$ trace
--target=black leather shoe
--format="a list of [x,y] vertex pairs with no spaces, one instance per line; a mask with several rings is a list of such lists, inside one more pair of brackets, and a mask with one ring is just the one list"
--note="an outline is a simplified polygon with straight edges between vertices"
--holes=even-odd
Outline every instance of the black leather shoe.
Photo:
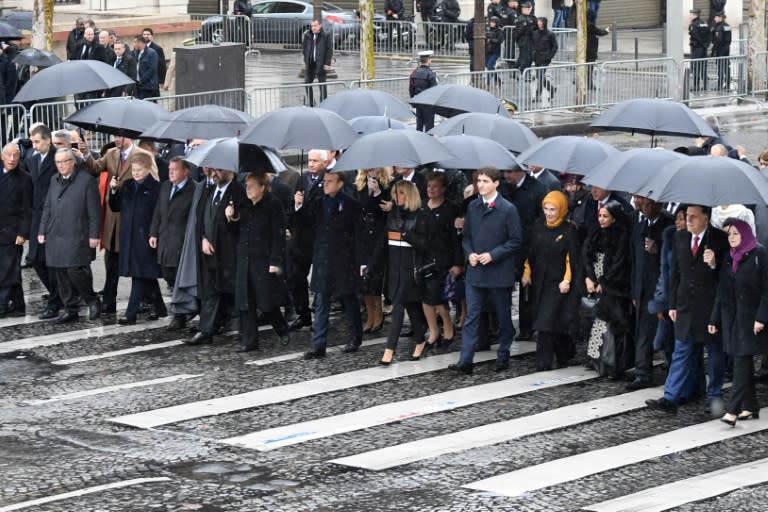
[[531,341],[533,337],[533,333],[530,331],[522,331],[515,337],[515,341]]
[[79,320],[79,314],[72,312],[65,312],[58,317],[55,321],[56,324],[62,324],[75,322]]
[[286,333],[286,334],[279,336],[281,346],[286,346],[291,342],[291,338],[289,333]]
[[184,329],[186,326],[186,317],[183,315],[175,315],[170,323],[165,330],[170,331],[178,331]]
[[46,309],[38,318],[41,320],[47,320],[51,319],[56,318],[59,316],[59,312],[56,310],[50,309]]
[[26,309],[12,309],[8,312],[10,317],[15,317],[17,318],[26,316]]
[[189,345],[210,344],[214,341],[211,335],[206,334],[202,332],[197,332],[193,337],[183,342]]
[[89,305],[89,320],[95,320],[100,318],[102,310],[102,303],[100,299],[97,299],[96,301]]
[[465,374],[470,376],[473,372],[473,365],[470,363],[456,363],[448,365],[448,369],[452,370],[456,372]]
[[325,349],[317,349],[313,348],[305,352],[303,357],[306,360],[325,358],[326,353]]
[[118,319],[118,324],[121,325],[135,325],[136,323],[136,318],[134,317],[129,317],[125,316],[127,317],[122,317]]
[[649,399],[645,402],[648,407],[652,409],[668,413],[669,414],[677,414],[677,405],[669,401],[662,397],[663,398],[657,399]]
[[259,345],[257,344],[251,344],[249,345],[239,345],[237,349],[235,350],[239,353],[242,353],[254,351],[258,351],[259,349]]
[[311,319],[304,317],[300,317],[293,321],[289,326],[290,330],[298,330],[304,327],[311,326]]
[[343,347],[342,352],[345,353],[353,353],[358,351],[361,345],[353,343],[348,343]]
[[102,306],[102,314],[116,314],[117,309],[116,308],[116,304],[114,303],[103,303]]
[[634,391],[650,387],[652,386],[652,382],[649,380],[638,378],[636,378],[625,385],[626,390]]
[[148,319],[152,321],[157,320],[160,318],[164,318],[168,316],[167,308],[163,305],[162,307],[155,307],[151,308],[151,311]]
[[509,369],[509,358],[497,358],[494,368],[494,372],[500,372]]

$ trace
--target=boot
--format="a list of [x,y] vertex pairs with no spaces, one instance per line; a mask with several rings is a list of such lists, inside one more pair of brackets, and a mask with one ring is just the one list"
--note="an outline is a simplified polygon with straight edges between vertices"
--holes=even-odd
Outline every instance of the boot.
[[363,333],[370,333],[374,325],[375,307],[373,303],[373,297],[369,295],[364,295],[363,298],[365,306],[366,312],[366,321],[363,327]]

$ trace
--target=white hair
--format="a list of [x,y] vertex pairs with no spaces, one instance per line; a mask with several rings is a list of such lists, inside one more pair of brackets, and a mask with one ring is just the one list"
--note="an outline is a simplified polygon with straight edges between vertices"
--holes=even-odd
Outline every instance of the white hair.
[[308,154],[314,152],[319,153],[320,157],[323,161],[326,161],[330,160],[330,155],[331,157],[330,151],[325,149],[311,149]]

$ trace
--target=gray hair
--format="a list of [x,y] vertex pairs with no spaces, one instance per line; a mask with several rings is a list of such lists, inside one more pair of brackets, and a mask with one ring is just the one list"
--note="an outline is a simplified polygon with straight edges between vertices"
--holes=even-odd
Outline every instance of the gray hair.
[[72,136],[68,130],[65,130],[61,129],[63,130],[58,130],[52,133],[52,137],[63,139],[65,140],[67,144],[71,144],[72,140]]
[[57,149],[56,154],[62,154],[66,153],[69,158],[73,160],[75,159],[75,155],[73,150],[70,148],[61,148]]
[[331,154],[332,153],[328,150],[324,149],[312,149],[307,153],[315,152],[319,153],[321,158],[325,161],[326,161],[330,160]]

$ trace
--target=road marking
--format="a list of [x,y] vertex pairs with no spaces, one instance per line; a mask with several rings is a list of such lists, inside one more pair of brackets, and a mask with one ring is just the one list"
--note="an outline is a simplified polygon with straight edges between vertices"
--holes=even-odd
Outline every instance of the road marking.
[[541,372],[495,382],[462,388],[414,399],[389,403],[348,413],[256,432],[223,440],[224,443],[262,451],[266,451],[311,440],[382,425],[406,419],[458,408],[478,403],[526,393],[538,390],[596,378],[598,374],[574,367],[560,370]]
[[[23,317],[11,317],[3,319],[0,319],[0,328],[37,323],[48,323],[53,322],[54,319],[46,320],[40,320],[38,315],[43,313],[42,312],[35,314],[28,314]],[[127,301],[121,301],[117,303],[117,310],[119,311],[127,308]],[[26,302],[30,302],[33,298],[26,296]],[[81,305],[81,309],[87,307]]]
[[56,365],[68,365],[102,359],[120,356],[123,355],[155,350],[184,344],[183,340],[175,340],[161,343],[145,345],[93,355],[79,357],[75,358],[52,361],[51,364]]
[[761,460],[730,467],[652,488],[632,494],[585,507],[582,509],[594,512],[662,512],[685,504],[710,498],[739,489],[768,481],[768,459]]
[[[248,365],[265,366],[274,363],[300,359],[303,358],[304,352],[293,352],[290,353],[268,358],[258,359],[245,362],[244,364]],[[361,347],[365,347],[382,344],[386,341],[386,337],[382,337],[363,341]],[[344,348],[344,345],[340,345],[327,348],[327,353],[342,352]]]
[[[662,388],[658,387],[572,405],[533,415],[485,425],[449,434],[429,438],[331,460],[331,463],[377,471],[394,467],[451,453],[498,444],[530,435],[567,427],[644,407],[646,399],[657,397]],[[592,379],[597,377],[592,371]]]
[[101,485],[79,490],[64,493],[28,501],[0,507],[0,512],[10,512],[57,501],[78,497],[102,491],[149,483],[172,481],[167,477],[154,477],[152,478],[141,478]]
[[[729,428],[718,419],[603,449],[591,451],[514,471],[464,485],[465,488],[486,491],[507,496],[518,496],[528,492],[571,481],[587,476],[652,459],[653,458],[697,448],[724,440],[762,431],[768,428],[768,422],[753,421],[739,422],[737,428]],[[768,414],[768,408],[764,408],[761,413]]]
[[[173,423],[248,409],[350,388],[382,382],[402,377],[416,375],[445,369],[449,363],[455,362],[457,355],[453,353],[435,356],[419,361],[398,363],[387,367],[368,368],[290,384],[209,400],[189,403],[108,419],[112,422],[142,428],[150,428]],[[517,355],[535,352],[535,343],[527,342],[517,342],[512,344],[511,355]],[[477,363],[496,359],[496,354],[484,352],[476,355]]]
[[62,395],[55,396],[48,399],[36,400],[29,400],[22,403],[29,405],[36,405],[53,402],[70,400],[122,390],[180,381],[200,377],[204,374],[181,374],[178,375],[150,380],[117,385],[94,389]]

